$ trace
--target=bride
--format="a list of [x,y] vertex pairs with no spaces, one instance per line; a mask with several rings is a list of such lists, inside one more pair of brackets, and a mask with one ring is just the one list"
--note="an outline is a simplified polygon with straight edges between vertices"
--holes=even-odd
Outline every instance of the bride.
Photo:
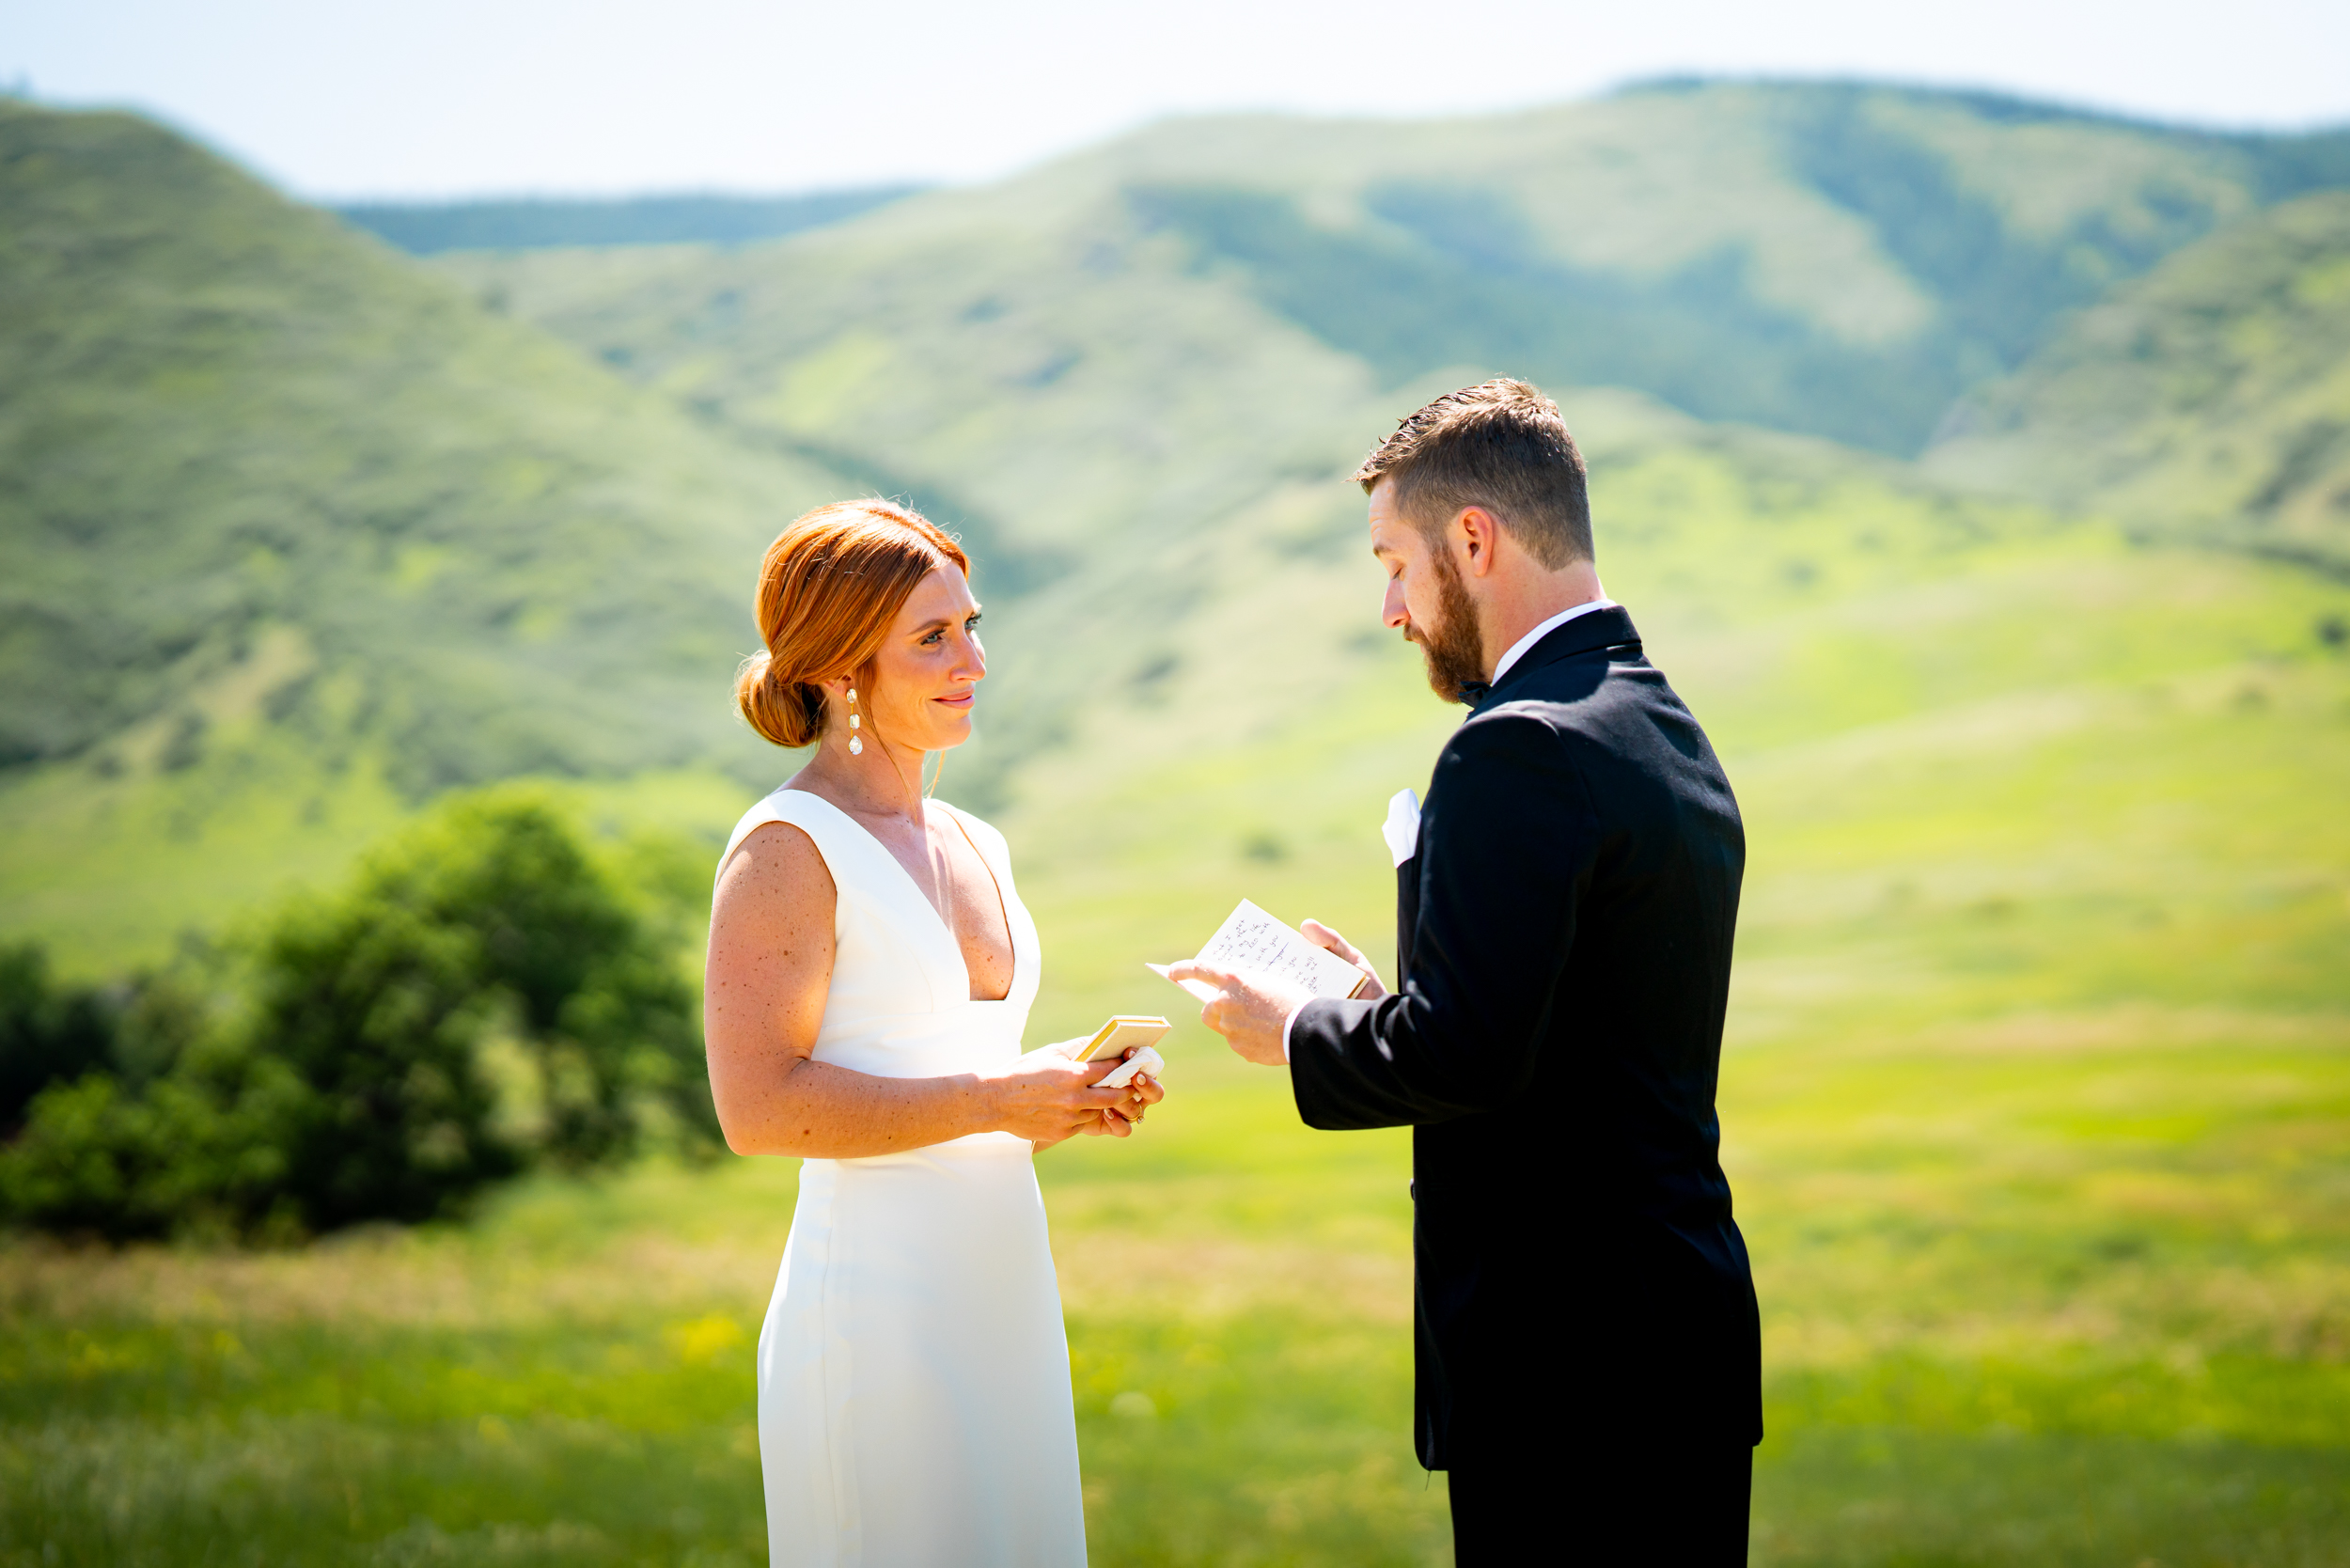
[[741,712],[771,742],[816,754],[737,824],[717,873],[707,971],[704,1022],[713,1097],[728,1145],[738,1153],[803,1156],[797,1208],[759,1347],[759,1427],[772,1564],[916,1568],[943,1564],[1047,1568],[1085,1562],[1084,1525],[1065,1334],[1032,1152],[1079,1133],[1126,1137],[1163,1090],[1143,1077],[1130,1090],[1091,1087],[1115,1062],[1076,1063],[1064,1043],[1022,1055],[1022,1031],[1039,983],[1039,937],[1014,889],[1006,840],[979,819],[921,793],[924,757],[968,739],[976,684],[986,672],[964,552],[923,517],[883,501],[818,508],[788,527],[765,554],[756,604],[766,649],[744,666],[736,689]]

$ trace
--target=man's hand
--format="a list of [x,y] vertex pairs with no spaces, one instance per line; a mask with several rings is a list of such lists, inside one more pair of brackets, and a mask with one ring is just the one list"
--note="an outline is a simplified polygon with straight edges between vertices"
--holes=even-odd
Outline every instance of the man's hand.
[[1302,934],[1309,941],[1364,971],[1370,978],[1369,985],[1355,994],[1355,1000],[1375,1000],[1388,994],[1375,969],[1363,955],[1338,932],[1309,917],[1302,922]]
[[1238,1055],[1260,1065],[1277,1066],[1285,1064],[1282,1043],[1283,1027],[1291,1012],[1312,997],[1309,992],[1262,976],[1245,976],[1217,965],[1188,960],[1169,965],[1166,977],[1174,981],[1197,980],[1215,987],[1217,994],[1202,1007],[1201,1021],[1208,1027],[1224,1036]]

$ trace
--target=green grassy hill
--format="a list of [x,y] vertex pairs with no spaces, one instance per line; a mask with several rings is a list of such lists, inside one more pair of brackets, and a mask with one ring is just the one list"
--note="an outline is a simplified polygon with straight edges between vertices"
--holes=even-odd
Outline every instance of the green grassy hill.
[[[716,405],[744,426],[858,452],[964,493],[971,441],[1054,423],[1077,439],[1029,458],[1021,477],[1120,461],[1164,477],[1184,466],[1192,407],[1213,387],[1246,391],[1276,453],[1296,416],[1262,403],[1326,404],[1328,385],[1262,383],[1262,342],[1300,337],[1335,352],[1386,387],[1457,365],[1505,363],[1545,384],[1631,386],[1703,417],[1755,422],[1904,454],[1919,449],[1962,390],[2014,367],[2069,313],[2176,248],[2279,197],[2350,180],[2350,135],[2222,136],[2109,120],[2003,100],[1852,85],[1654,86],[1527,114],[1428,123],[1220,118],[1169,122],[986,189],[930,193],[848,226],[729,255],[467,259],[464,272],[645,380]],[[1131,411],[1153,441],[1055,417],[1089,405]],[[980,404],[1027,415],[1013,428],[984,423]],[[973,494],[980,505],[1037,507],[1023,496]]]
[[[1834,970],[1855,1015],[1890,1023],[2028,1007],[2104,1007],[2133,998],[2330,1010],[2350,1004],[2337,957],[2350,940],[2350,850],[2324,806],[2350,756],[2350,657],[2334,639],[2350,587],[2285,565],[2151,544],[2033,507],[1959,498],[1897,465],[1801,439],[1694,424],[1637,400],[1601,394],[1567,405],[1589,446],[1603,576],[1716,741],[1748,806],[1755,878],[1742,921],[1742,1024],[1770,1033],[1779,980]],[[1417,655],[1375,625],[1380,574],[1354,550],[1298,553],[1271,507],[1243,515],[1188,561],[1200,605],[1176,635],[1155,628],[1109,648],[1128,661],[1176,647],[1174,665],[1146,664],[1071,715],[1065,743],[1020,767],[1001,820],[1022,849],[1024,876],[1065,912],[1055,954],[1080,1014],[1142,1003],[1129,958],[1180,951],[1244,890],[1280,913],[1346,918],[1374,949],[1387,942],[1391,882],[1374,833],[1388,793],[1419,785],[1456,716],[1417,681]]]
[[[8,926],[49,932],[90,959],[152,951],[180,924],[212,922],[286,874],[322,874],[416,800],[449,784],[527,772],[587,778],[616,811],[696,821],[780,766],[728,719],[723,669],[748,636],[742,585],[758,541],[806,500],[859,489],[907,494],[967,535],[982,558],[998,671],[981,743],[954,759],[955,789],[991,811],[1032,792],[1102,715],[1168,711],[1212,668],[1255,691],[1342,684],[1365,655],[1340,637],[1269,679],[1206,651],[1240,646],[1224,561],[1267,550],[1284,571],[1328,568],[1352,547],[1355,500],[1333,477],[1421,396],[1495,369],[1618,376],[1716,413],[1668,364],[1674,342],[1704,344],[1708,386],[1787,382],[1789,343],[1841,343],[1821,373],[1852,408],[1885,408],[1880,372],[1913,391],[2004,361],[2079,295],[2279,193],[2335,177],[2341,139],[2204,137],[1957,96],[1830,86],[1649,89],[1530,115],[1424,126],[1221,120],[1170,124],[993,188],[931,193],[768,245],[576,250],[450,259],[438,281],[152,128],[119,118],[9,110],[12,315],[5,552],[24,609],[8,638]],[[1837,426],[1829,404],[1775,392],[1751,406],[1782,423]],[[1736,256],[1732,294],[1677,293],[1676,270]],[[1801,332],[1741,336],[1703,300],[1732,297]],[[1960,353],[1970,310],[2011,335]],[[1574,358],[1619,327],[1625,358]],[[1559,268],[1620,290],[1595,305]],[[1444,246],[1478,277],[1429,269]],[[1827,469],[1869,461],[1822,448]]]
[[[1196,228],[1245,175],[1332,233],[1378,225],[1416,169],[1481,167],[1558,259],[1602,269],[1739,248],[1784,308],[1856,341],[1867,299],[1882,342],[1965,312],[1920,282],[1929,236],[1996,215],[2000,245],[2063,242],[2070,287],[2142,263],[2207,224],[2237,223],[2172,265],[2336,209],[2322,196],[2257,215],[2265,195],[2330,177],[2336,139],[2195,136],[1952,96],[1831,87],[1659,88],[1509,119],[1414,127],[1225,120],[1167,126],[993,189],[933,193],[767,246],[578,251],[452,259],[457,290],[150,127],[118,118],[8,110],[11,312],[5,549],[19,607],[8,637],[7,924],[51,934],[86,961],[154,950],[178,924],[218,920],[280,877],[331,870],[356,843],[446,785],[527,773],[580,778],[605,815],[720,825],[728,803],[783,769],[727,716],[725,670],[749,635],[741,600],[757,543],[805,501],[860,488],[911,494],[978,547],[996,662],[981,742],[950,760],[950,792],[986,809],[1119,834],[1123,780],[1183,765],[1230,769],[1259,733],[1308,734],[1397,657],[1352,602],[1358,501],[1335,477],[1394,418],[1434,390],[1521,361],[1468,357],[1415,371],[1287,311],[1313,277],[1203,259]],[[1751,494],[1747,529],[1700,542],[1659,505],[1641,527],[1671,544],[1606,570],[1653,574],[1642,614],[1668,626],[1765,589],[1794,604],[1991,515],[1880,458],[1700,423],[1638,396],[1583,399],[1595,453],[1636,450]],[[1720,723],[1753,726],[1767,713],[1814,739],[1899,714],[1868,698],[1910,653],[1810,654],[1805,683],[1748,680]],[[1392,694],[1350,720],[1370,755],[1427,744],[1446,715]],[[1782,519],[1831,490],[1883,516],[1847,537],[1794,544]],[[1913,208],[1870,227],[1855,203],[1866,168],[1908,169]],[[1270,804],[1236,834],[1271,865],[1303,830]],[[1770,564],[1727,600],[1698,586],[1751,550]],[[1383,275],[1358,254],[1328,252],[1340,280]],[[1896,141],[1945,171],[1939,186],[1892,157]],[[2316,635],[2299,604],[2280,609],[2280,635]],[[1914,627],[1918,659],[1967,662]],[[511,316],[554,327],[595,358],[556,345]],[[2127,296],[2165,300],[2169,268]],[[1935,569],[1971,579],[1973,554]]]
[[1421,125],[1236,118],[1171,122],[986,189],[931,192],[846,223],[765,245],[465,255],[444,269],[747,443],[805,455],[915,500],[988,541],[998,586],[1036,591],[993,624],[1003,680],[982,742],[956,760],[960,785],[983,808],[1008,801],[1010,772],[1097,707],[1146,698],[1198,650],[1191,617],[1214,596],[1203,574],[1237,529],[1310,555],[1351,527],[1350,496],[1330,480],[1422,396],[1501,369],[1563,384],[1616,384],[1692,412],[1913,450],[1966,387],[2015,365],[2077,306],[2212,228],[2243,220],[2277,196],[2350,176],[2350,136],[2213,137],[1960,95],[1838,86],[1653,88],[1521,115]]
[[2109,512],[2134,526],[2169,529],[2350,572],[2350,195],[2331,191],[2290,202],[2195,244],[2084,314],[2012,379],[1971,398],[1929,459],[1939,474]]
[[617,776],[662,769],[765,776],[773,763],[731,718],[723,671],[754,642],[744,572],[781,520],[849,485],[805,460],[716,441],[667,402],[630,388],[596,363],[156,127],[121,115],[57,113],[0,102],[0,929],[46,934],[82,957],[152,954],[181,921],[213,922],[294,870],[337,865],[408,805],[451,786],[522,774]]

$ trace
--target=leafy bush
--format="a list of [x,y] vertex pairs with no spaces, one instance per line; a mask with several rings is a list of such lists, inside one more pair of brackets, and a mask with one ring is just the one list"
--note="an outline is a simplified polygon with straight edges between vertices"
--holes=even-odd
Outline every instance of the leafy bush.
[[210,977],[149,977],[110,994],[54,988],[36,949],[0,959],[0,1078],[24,1126],[0,1152],[0,1215],[39,1228],[120,1237],[191,1230],[291,1235],[373,1219],[416,1220],[457,1211],[486,1185],[540,1163],[574,1170],[628,1157],[654,1135],[691,1152],[715,1143],[691,992],[664,932],[592,858],[556,811],[528,794],[495,791],[462,798],[371,858],[341,894],[291,901]]
[[0,1132],[11,1132],[21,1125],[27,1105],[52,1080],[70,1078],[111,1063],[115,1021],[102,995],[91,989],[62,989],[52,984],[44,951],[34,944],[0,948]]

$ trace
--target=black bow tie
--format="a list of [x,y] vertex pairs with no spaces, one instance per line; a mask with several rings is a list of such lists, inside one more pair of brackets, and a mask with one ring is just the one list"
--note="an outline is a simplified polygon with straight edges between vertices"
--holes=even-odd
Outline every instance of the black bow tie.
[[1460,701],[1472,707],[1481,702],[1491,690],[1491,683],[1482,682],[1465,682],[1460,687]]

